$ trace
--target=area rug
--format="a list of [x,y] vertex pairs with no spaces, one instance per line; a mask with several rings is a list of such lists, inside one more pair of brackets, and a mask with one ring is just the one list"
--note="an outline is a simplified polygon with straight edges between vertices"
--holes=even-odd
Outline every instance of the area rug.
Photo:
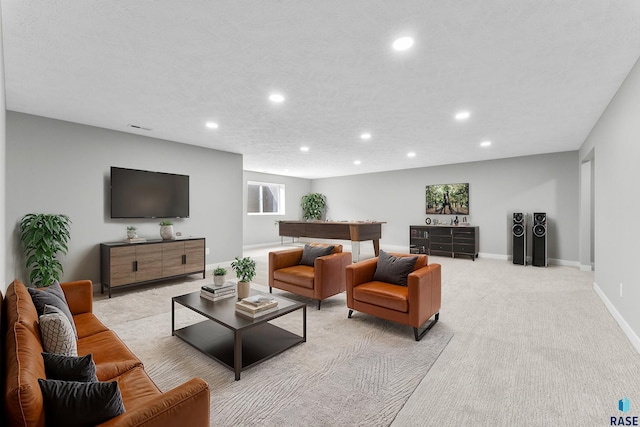
[[[148,373],[161,390],[166,391],[193,377],[201,377],[209,383],[211,392],[211,426],[275,426],[290,425],[323,426],[343,425],[358,426],[388,426],[419,384],[453,336],[446,324],[446,314],[420,342],[415,342],[411,328],[358,313],[348,320],[345,294],[338,295],[324,301],[321,310],[317,310],[315,301],[278,291],[279,295],[307,303],[307,341],[243,372],[240,381],[234,381],[234,373],[171,334],[171,297],[198,290],[203,281],[194,281],[115,294],[113,298],[94,301],[94,311],[106,325],[113,329],[142,361]],[[302,334],[301,310],[275,320],[278,325],[296,333]],[[203,319],[191,310],[181,308],[176,311],[177,328]],[[254,284],[253,288],[264,291],[268,288]]]

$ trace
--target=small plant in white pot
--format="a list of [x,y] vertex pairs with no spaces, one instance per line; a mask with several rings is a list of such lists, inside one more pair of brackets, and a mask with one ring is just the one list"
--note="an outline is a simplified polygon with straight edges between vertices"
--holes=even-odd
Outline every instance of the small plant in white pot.
[[237,257],[232,261],[231,266],[239,280],[237,292],[239,300],[250,296],[250,283],[256,274],[256,261],[248,257],[241,258]]
[[159,223],[160,227],[160,234],[163,240],[170,240],[174,238],[173,229],[173,225],[171,221],[167,220],[164,220]]
[[216,286],[222,286],[224,283],[226,278],[227,270],[222,267],[218,267],[213,270],[214,284]]
[[134,226],[128,226],[127,229],[127,238],[132,239],[137,237],[137,228]]

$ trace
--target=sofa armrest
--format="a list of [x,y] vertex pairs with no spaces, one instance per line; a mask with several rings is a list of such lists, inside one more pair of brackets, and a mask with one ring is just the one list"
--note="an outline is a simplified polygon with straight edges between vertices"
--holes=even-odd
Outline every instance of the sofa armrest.
[[[428,265],[413,272],[408,275],[408,298],[410,307],[411,319],[411,323],[417,327],[421,325],[432,316],[440,311],[441,305],[441,264],[434,263]],[[415,306],[420,309],[414,310]]]
[[269,278],[269,286],[273,286],[273,272],[277,270],[282,268],[294,266],[299,264],[303,254],[303,248],[294,248],[286,250],[270,252],[269,255],[269,272],[268,270]]
[[60,283],[64,293],[72,315],[76,315],[86,313],[92,313],[93,291],[92,281],[88,280],[82,280],[78,281]]
[[100,425],[104,427],[121,426],[156,426],[160,427],[173,426],[183,427],[188,426],[209,426],[210,421],[209,386],[203,379],[194,378],[168,391],[149,401],[149,405],[129,411],[125,409],[124,413]]
[[323,286],[314,286],[315,297],[319,299],[323,299],[328,296],[334,295],[345,291],[345,269],[351,262],[352,257],[350,252],[339,252],[324,256],[317,257],[314,262],[314,283],[319,284],[320,282]]

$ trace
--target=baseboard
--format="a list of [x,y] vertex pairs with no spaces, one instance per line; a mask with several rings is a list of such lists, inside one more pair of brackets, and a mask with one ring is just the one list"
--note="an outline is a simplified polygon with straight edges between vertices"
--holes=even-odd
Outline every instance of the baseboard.
[[590,265],[579,264],[579,269],[582,271],[590,272],[593,271],[593,267],[594,266]]
[[496,259],[501,260],[507,260],[512,259],[507,255],[500,254],[486,253],[478,253],[478,258]]
[[263,243],[259,244],[247,245],[243,245],[243,250],[259,249],[265,247],[269,247],[281,245],[281,241],[276,241],[278,242]]
[[603,302],[605,306],[614,318],[621,328],[624,333],[627,337],[638,353],[640,353],[640,339],[617,310],[599,287],[595,281],[593,284],[593,289]]

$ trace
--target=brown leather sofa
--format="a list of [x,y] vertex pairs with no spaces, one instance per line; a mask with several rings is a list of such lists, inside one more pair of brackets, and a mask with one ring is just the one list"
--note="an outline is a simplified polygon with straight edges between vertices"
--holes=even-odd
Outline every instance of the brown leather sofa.
[[[91,353],[96,366],[96,374],[99,381],[117,381],[126,412],[99,425],[103,426],[209,426],[209,386],[203,379],[195,378],[164,393],[160,391],[144,370],[143,364],[126,346],[113,331],[109,330],[92,312],[92,281],[85,280],[61,284],[76,326],[78,336],[77,345],[79,357]],[[41,355],[43,351],[38,324],[38,315],[26,287],[16,279],[8,288],[2,306],[4,346],[2,356],[5,364],[3,374],[4,408],[4,425],[44,427],[46,422],[42,395],[37,378],[46,378],[43,359]]]
[[313,267],[306,265],[299,265],[303,255],[303,248],[296,248],[273,252],[269,252],[269,289],[271,293],[273,288],[278,288],[302,296],[318,300],[318,310],[322,300],[345,291],[345,279],[344,268],[351,263],[351,253],[342,251],[342,245],[327,245],[314,243],[310,246],[334,246],[333,252],[329,255],[317,257]]
[[[418,256],[413,271],[407,277],[407,286],[401,286],[389,283],[373,280],[377,265],[378,258],[373,258],[350,265],[346,267],[346,282],[347,304],[349,311],[348,317],[351,318],[354,310],[413,327],[415,340],[419,341],[424,335],[439,320],[439,311],[441,307],[441,264],[428,264],[427,255],[416,255],[392,253],[395,257]],[[435,319],[421,331],[419,330],[433,315]]]

